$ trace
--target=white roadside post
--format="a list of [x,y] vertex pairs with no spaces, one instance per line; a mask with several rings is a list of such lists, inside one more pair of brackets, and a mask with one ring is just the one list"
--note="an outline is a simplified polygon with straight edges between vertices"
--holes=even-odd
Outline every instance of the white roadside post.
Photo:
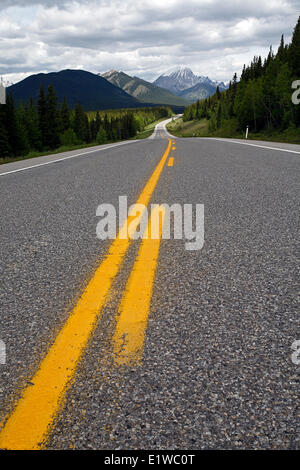
[[1,339],[0,342],[0,364],[2,365],[6,364],[6,348],[5,344]]
[[3,84],[3,82],[1,79],[0,88],[0,104],[6,104],[6,92],[5,88]]
[[249,126],[247,126],[246,129],[246,134],[245,138],[248,139]]

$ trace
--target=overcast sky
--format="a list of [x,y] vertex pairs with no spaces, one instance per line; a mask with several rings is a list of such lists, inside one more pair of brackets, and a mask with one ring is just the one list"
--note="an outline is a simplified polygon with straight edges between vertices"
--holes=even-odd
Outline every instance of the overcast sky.
[[244,63],[248,63],[254,55],[266,56],[270,45],[277,49],[282,32],[288,41],[298,18],[300,0],[120,0],[83,0],[79,1],[61,0],[0,0],[0,75],[14,83],[34,73],[56,71],[68,68],[82,69],[97,73],[113,69],[121,70],[151,81],[168,68],[177,65],[187,65],[196,73],[207,75],[213,79],[230,80],[235,71],[239,73]]

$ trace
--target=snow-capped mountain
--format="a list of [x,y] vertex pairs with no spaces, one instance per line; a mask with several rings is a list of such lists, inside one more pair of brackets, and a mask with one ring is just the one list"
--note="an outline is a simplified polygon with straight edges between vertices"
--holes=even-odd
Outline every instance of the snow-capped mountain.
[[[158,77],[153,83],[157,86],[167,89],[180,96],[182,92],[199,85],[198,88],[200,92],[199,98],[203,98],[203,90],[205,90],[209,93],[207,96],[213,94],[218,85],[221,91],[227,88],[224,82],[220,82],[215,80],[211,80],[208,76],[195,75],[191,69],[184,66],[174,67],[168,70]],[[201,86],[199,84],[203,84],[203,89],[201,92]]]
[[5,88],[6,88],[13,85],[13,82],[6,80],[5,80],[1,78],[0,81]]

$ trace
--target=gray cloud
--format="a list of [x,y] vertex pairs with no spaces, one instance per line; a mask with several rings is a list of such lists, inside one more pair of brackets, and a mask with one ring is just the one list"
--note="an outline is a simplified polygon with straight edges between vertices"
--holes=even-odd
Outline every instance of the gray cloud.
[[[3,10],[9,7],[26,7],[34,5],[41,5],[45,7],[50,7],[55,6],[59,7],[61,5],[65,5],[66,3],[70,3],[71,0],[42,0],[44,1],[38,0],[1,0],[0,7]],[[88,3],[89,0],[87,0]]]
[[100,0],[63,1],[51,0],[42,1],[34,0],[2,0],[0,6],[0,73],[15,80],[22,78],[26,75],[40,71],[51,71],[66,68],[81,68],[95,72],[104,71],[110,68],[122,69],[130,73],[149,79],[173,65],[183,64],[189,66],[196,72],[209,75],[213,78],[227,80],[256,54],[265,55],[271,43],[276,47],[283,32],[289,38],[298,16],[298,0],[270,0],[266,3],[259,0],[184,0]]

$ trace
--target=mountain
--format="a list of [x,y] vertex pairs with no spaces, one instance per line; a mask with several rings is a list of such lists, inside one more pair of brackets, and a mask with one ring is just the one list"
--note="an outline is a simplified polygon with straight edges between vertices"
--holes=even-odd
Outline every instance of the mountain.
[[186,106],[188,103],[182,98],[175,95],[168,90],[155,85],[137,77],[132,77],[121,71],[112,70],[100,75],[104,78],[115,85],[121,88],[127,93],[140,101],[147,103],[172,105],[181,106]]
[[7,88],[8,93],[11,92],[14,98],[17,103],[21,101],[26,102],[32,97],[35,101],[39,98],[40,85],[42,84],[46,92],[49,85],[52,84],[57,94],[59,103],[65,97],[70,108],[74,108],[78,102],[88,111],[93,110],[127,108],[133,108],[145,106],[145,103],[142,103],[118,87],[98,75],[82,70],[64,70],[59,72],[33,75],[18,83]]
[[170,69],[157,78],[153,83],[155,85],[160,87],[165,88],[176,94],[185,89],[192,87],[198,83],[196,74],[195,76],[191,69],[186,67],[182,66],[178,68],[174,68]]
[[227,88],[224,83],[212,80],[208,77],[200,76],[195,75],[190,68],[181,66],[181,67],[173,68],[165,72],[154,81],[153,84],[167,89],[179,96],[183,97],[190,102],[205,98],[215,93],[217,87],[218,85],[221,91]]
[[[203,81],[203,82],[198,83],[192,87],[181,91],[177,94],[180,96],[190,103],[194,103],[195,101],[207,98],[212,95],[215,94],[217,85],[213,84],[212,81],[207,82]],[[219,84],[220,91],[222,91],[226,89],[224,84],[224,88],[222,88]]]

